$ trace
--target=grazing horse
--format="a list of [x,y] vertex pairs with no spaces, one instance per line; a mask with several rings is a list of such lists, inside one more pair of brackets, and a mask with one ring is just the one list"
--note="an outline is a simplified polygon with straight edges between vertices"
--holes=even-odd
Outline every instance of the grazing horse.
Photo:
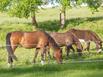
[[[15,50],[18,46],[19,45],[20,45],[25,48],[29,48],[27,49],[32,48],[36,48],[36,50],[40,49],[41,51],[41,60],[44,61],[44,56],[45,58],[44,53],[46,53],[46,48],[48,47],[52,47],[54,50],[54,55],[53,55],[57,61],[58,63],[62,63],[62,51],[59,46],[58,46],[54,40],[50,35],[43,31],[39,31],[27,32],[17,31],[13,31],[15,32],[11,32],[7,34],[6,39],[6,48],[8,52],[8,62],[10,65],[11,67],[13,62],[13,59],[16,60],[17,60],[16,56],[14,54]],[[35,62],[35,58],[34,56],[34,60]],[[36,53],[38,52],[37,50]]]
[[69,54],[71,48],[74,52],[74,48],[72,47],[73,43],[76,47],[77,49],[77,53],[78,51],[79,55],[82,55],[82,46],[78,38],[72,33],[71,32],[67,33],[61,33],[53,32],[49,34],[52,36],[52,39],[53,37],[56,42],[60,47],[65,46],[66,46],[67,52],[67,57]]
[[68,30],[70,31],[66,31],[68,32],[66,33],[71,32],[77,36],[79,38],[77,39],[83,40],[87,43],[87,47],[84,49],[89,51],[90,47],[90,41],[93,41],[96,45],[96,49],[98,53],[101,51],[102,47],[102,41],[98,35],[94,32],[90,30],[85,30],[73,29]]

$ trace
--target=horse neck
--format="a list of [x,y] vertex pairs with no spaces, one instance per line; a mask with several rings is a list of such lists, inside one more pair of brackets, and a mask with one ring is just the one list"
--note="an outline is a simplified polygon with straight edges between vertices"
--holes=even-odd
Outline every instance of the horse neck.
[[77,47],[78,48],[82,50],[83,48],[78,38],[74,35],[73,36],[73,40],[75,44]]
[[83,50],[83,48],[80,42],[76,43],[77,48]]
[[92,41],[94,41],[96,43],[101,42],[101,40],[97,34],[93,32],[92,33]]
[[57,44],[52,38],[49,42],[49,46],[53,48],[53,50],[57,50],[61,48],[57,45]]
[[[49,34],[46,33],[47,36],[48,36],[48,40],[49,40],[49,47],[52,47],[53,48],[53,50],[57,50],[60,49],[59,47],[55,41],[50,35],[52,35],[53,33],[49,33]],[[49,34],[50,34],[50,35]]]

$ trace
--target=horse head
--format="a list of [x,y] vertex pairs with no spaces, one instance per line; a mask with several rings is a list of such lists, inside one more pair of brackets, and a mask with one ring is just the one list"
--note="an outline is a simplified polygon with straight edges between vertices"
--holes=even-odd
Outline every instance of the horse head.
[[54,58],[56,59],[57,63],[61,64],[62,62],[62,50],[60,49],[56,49],[54,52]]

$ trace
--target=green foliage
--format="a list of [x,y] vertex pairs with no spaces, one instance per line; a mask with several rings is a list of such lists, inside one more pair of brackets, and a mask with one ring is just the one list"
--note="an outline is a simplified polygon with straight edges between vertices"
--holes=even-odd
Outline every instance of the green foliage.
[[59,2],[62,6],[66,8],[68,6],[70,6],[70,0],[59,0]]
[[3,11],[6,7],[8,12],[11,16],[23,17],[28,18],[30,16],[34,15],[38,8],[39,7],[37,6],[42,4],[42,0],[2,0],[1,2],[2,6],[1,4],[0,6],[2,9]]
[[[103,0],[75,0],[77,5],[81,5],[83,3],[87,3],[88,7],[91,9],[92,13],[96,11],[98,11],[98,9],[101,5],[103,2]],[[61,3],[62,9],[66,9],[66,7],[71,6],[70,3],[72,0],[59,0],[60,5]]]
[[70,0],[58,0],[59,3],[61,8],[60,9],[61,11],[65,11],[68,6],[70,6]]
[[33,15],[34,12],[37,11],[38,7],[38,5],[41,5],[42,4],[41,0],[20,0],[20,2],[19,0],[17,4],[12,7],[14,8],[11,8],[10,12],[9,10],[9,14],[13,14],[11,15],[19,17],[26,17],[27,18],[31,15],[29,14]]
[[76,0],[77,4],[81,5],[83,3],[87,3],[88,7],[90,8],[92,12],[98,11],[98,9],[101,5],[103,2],[103,0]]
[[80,5],[84,2],[86,1],[84,0],[76,0],[76,2],[79,6]]
[[98,9],[101,5],[102,4],[102,0],[86,0],[86,1],[88,5],[92,11],[98,11]]
[[11,0],[0,0],[0,10],[2,11],[6,11],[7,9],[8,4],[9,6],[10,1],[13,1]]

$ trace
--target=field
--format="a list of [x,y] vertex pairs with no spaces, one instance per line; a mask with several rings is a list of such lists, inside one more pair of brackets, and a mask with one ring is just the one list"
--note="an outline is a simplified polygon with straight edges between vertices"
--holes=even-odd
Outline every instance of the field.
[[[87,54],[89,53],[86,51],[83,52],[83,56],[81,57],[79,57],[77,53],[74,54],[71,52],[69,57],[68,58],[64,55],[66,55],[65,50],[63,50],[63,61],[66,63],[59,65],[61,64],[57,64],[54,59],[49,60],[52,61],[48,63],[48,59],[46,62],[47,62],[43,67],[40,63],[40,55],[38,56],[36,65],[31,63],[32,62],[33,56],[35,49],[28,49],[20,48],[22,47],[17,48],[16,53],[15,53],[18,58],[18,62],[14,62],[14,68],[10,69],[7,65],[7,55],[5,47],[5,37],[8,32],[17,30],[20,31],[31,31],[33,30],[33,27],[31,23],[31,18],[26,19],[24,18],[10,17],[5,13],[0,13],[0,47],[4,46],[2,47],[4,48],[0,48],[0,77],[98,77],[96,76],[101,77],[103,76],[103,52],[100,54],[96,54],[95,45],[93,42],[91,45],[91,51],[90,49],[91,54]],[[72,28],[81,29],[88,29],[93,31],[97,33],[103,41],[103,8],[101,8],[98,10],[100,11],[93,14],[91,14],[90,10],[87,8],[76,8],[68,9],[66,13],[67,15],[66,19],[67,17],[66,25],[64,29],[60,29],[59,22],[59,8],[54,8],[50,9],[44,9],[38,10],[37,15],[37,20],[39,25],[37,29],[36,27],[34,30],[40,29],[50,32],[48,31],[64,32]]]

